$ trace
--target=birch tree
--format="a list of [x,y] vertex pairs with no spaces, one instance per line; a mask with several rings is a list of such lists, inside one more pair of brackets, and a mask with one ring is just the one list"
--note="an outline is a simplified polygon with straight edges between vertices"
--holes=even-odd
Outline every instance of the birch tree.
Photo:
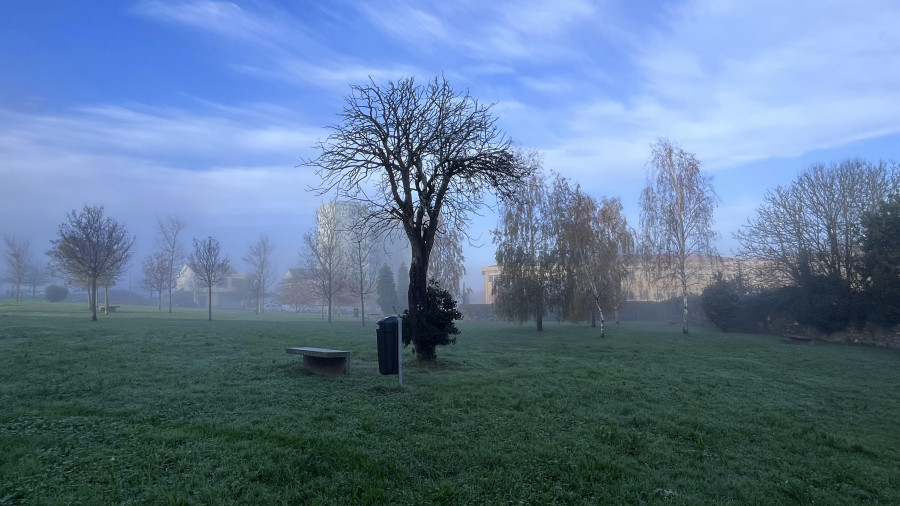
[[[543,318],[547,312],[549,299],[557,293],[559,283],[556,232],[553,227],[554,211],[550,203],[544,174],[537,168],[532,176],[527,179],[523,193],[516,199],[507,199],[501,204],[499,226],[494,232],[494,241],[497,246],[496,257],[497,264],[501,271],[495,282],[495,288],[497,292],[495,309],[499,315],[522,322],[534,319],[537,331],[543,331]],[[524,164],[541,167],[538,152],[520,153]]]
[[460,280],[465,274],[465,257],[463,253],[463,234],[459,229],[463,224],[452,225],[448,224],[441,228],[436,236],[434,248],[431,260],[430,271],[431,279],[435,280],[442,289],[447,290],[454,298],[461,298]]
[[[670,139],[661,138],[652,146],[646,187],[640,198],[640,217],[642,258],[644,266],[659,276],[667,278],[675,283],[682,297],[682,332],[688,335],[688,294],[693,272],[703,262],[714,262],[718,257],[714,245],[717,235],[713,228],[713,212],[719,201],[710,178],[701,172],[700,162],[694,154],[686,152]],[[693,256],[700,262],[687,262]]]
[[599,324],[601,337],[605,336],[605,322],[604,307],[617,311],[624,298],[624,283],[633,245],[633,239],[623,215],[621,202],[617,199],[603,199],[599,202],[591,196],[584,193],[578,185],[572,188],[566,179],[556,178],[553,189],[554,215],[556,220],[557,254],[564,286],[561,298],[563,312],[569,319],[580,320],[584,310],[589,312],[592,326]]

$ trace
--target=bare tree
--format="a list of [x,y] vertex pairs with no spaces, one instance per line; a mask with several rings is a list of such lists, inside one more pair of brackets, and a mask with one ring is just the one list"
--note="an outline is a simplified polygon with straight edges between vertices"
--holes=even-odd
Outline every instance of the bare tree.
[[168,282],[171,278],[169,274],[169,259],[164,252],[158,251],[144,258],[142,266],[143,279],[141,283],[143,287],[150,291],[151,295],[155,292],[158,294],[158,309],[162,310],[162,291],[168,287]]
[[273,256],[275,246],[269,239],[267,235],[261,235],[257,242],[249,246],[248,254],[242,259],[253,267],[250,274],[251,284],[251,289],[253,290],[257,305],[257,314],[264,312],[264,301],[266,291],[270,288],[275,277],[275,268]]
[[30,262],[27,268],[25,278],[25,283],[31,287],[31,297],[35,299],[38,286],[48,283],[52,280],[51,270],[47,265],[36,262]]
[[428,267],[440,216],[450,224],[465,219],[469,213],[481,205],[485,190],[493,190],[502,196],[513,197],[528,171],[516,164],[507,140],[497,127],[489,106],[481,104],[467,94],[456,93],[444,78],[436,78],[424,86],[416,85],[413,78],[407,78],[380,87],[374,83],[354,86],[342,113],[342,123],[332,127],[332,132],[326,141],[319,144],[321,152],[317,159],[307,161],[324,180],[318,191],[325,193],[335,190],[338,196],[361,202],[371,210],[365,221],[386,231],[400,223],[410,242],[411,252],[409,272],[410,284],[408,293],[410,334],[418,359],[431,361],[436,358],[434,346],[423,339],[425,330],[424,311],[427,300]]
[[200,284],[208,289],[208,320],[212,322],[212,314],[213,288],[230,273],[230,262],[227,255],[222,256],[220,242],[210,235],[208,238],[203,240],[193,239],[193,251],[189,258],[188,264]]
[[359,299],[361,324],[365,327],[365,300],[376,291],[377,267],[374,263],[376,242],[373,232],[363,223],[357,223],[349,232],[349,260],[353,270],[353,282],[349,284],[349,291]]
[[[558,293],[559,283],[557,240],[554,225],[554,210],[551,206],[548,188],[542,173],[536,172],[527,180],[525,189],[518,199],[507,199],[502,203],[499,228],[494,231],[494,241],[497,245],[496,260],[501,272],[495,283],[496,296],[496,310],[500,315],[521,322],[534,319],[537,331],[543,331],[543,320],[551,300]],[[527,163],[539,167],[540,161],[537,152],[523,154]]]
[[[710,178],[700,171],[700,162],[694,154],[686,152],[674,142],[661,138],[652,147],[647,185],[643,191],[640,200],[641,213],[642,253],[645,265],[659,275],[667,277],[676,283],[682,296],[682,333],[688,334],[688,290],[693,274],[691,265],[699,266],[704,261],[715,261],[718,257],[713,244],[717,235],[713,228],[713,212],[719,201]],[[696,256],[700,262],[687,262],[691,256]]]
[[158,217],[157,226],[157,240],[159,251],[165,255],[168,275],[167,285],[168,297],[168,312],[172,314],[172,291],[177,282],[179,272],[177,268],[179,265],[184,254],[179,238],[182,231],[186,229],[186,225],[183,221],[176,217],[169,216],[164,219]]
[[72,211],[67,216],[68,221],[60,224],[58,231],[59,238],[51,241],[52,248],[47,253],[59,268],[73,279],[85,281],[88,287],[89,303],[92,315],[92,321],[97,321],[97,293],[98,281],[105,277],[113,276],[131,257],[135,241],[135,237],[128,233],[124,226],[110,217],[104,217],[104,206],[85,206],[81,212]]
[[29,241],[17,239],[14,235],[10,236],[4,235],[4,240],[6,247],[4,258],[6,266],[8,280],[12,283],[14,295],[17,302],[21,300],[21,287],[24,283],[28,272],[28,267],[31,262],[30,245]]
[[323,306],[327,306],[327,320],[331,323],[335,298],[343,291],[348,278],[347,273],[348,260],[345,256],[345,248],[341,247],[336,209],[332,204],[321,207],[317,212],[317,228],[304,234],[304,248],[301,254],[301,260],[315,280],[316,285],[322,296]]
[[809,274],[841,280],[851,286],[858,288],[865,282],[860,258],[865,238],[861,223],[864,215],[874,210],[900,189],[900,167],[881,162],[874,164],[857,159],[851,159],[835,164],[815,164],[799,175],[791,185],[768,191],[756,213],[734,236],[742,244],[739,257],[751,264],[751,278],[764,286],[800,285]]

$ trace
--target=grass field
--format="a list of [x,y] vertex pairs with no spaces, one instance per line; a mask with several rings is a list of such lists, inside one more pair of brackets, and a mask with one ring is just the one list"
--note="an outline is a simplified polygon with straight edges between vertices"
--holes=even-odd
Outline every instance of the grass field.
[[[531,326],[462,321],[458,345],[438,349],[437,364],[419,365],[406,355],[402,392],[395,377],[378,375],[374,326],[348,320],[329,324],[291,314],[216,313],[208,323],[203,312],[183,310],[171,315],[129,305],[93,323],[82,304],[0,303],[0,504],[553,504],[900,504],[900,351],[829,344],[795,345],[776,337],[729,334],[699,328],[683,337],[678,326],[632,323],[609,326],[605,340],[588,326],[550,324],[540,335]],[[299,357],[284,353],[285,346],[332,347],[352,351],[348,375],[324,378],[306,372]]]

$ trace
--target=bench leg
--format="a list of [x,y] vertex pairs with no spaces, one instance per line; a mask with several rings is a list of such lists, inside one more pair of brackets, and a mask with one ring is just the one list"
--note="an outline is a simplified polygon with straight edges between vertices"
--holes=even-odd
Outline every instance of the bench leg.
[[311,371],[317,374],[326,375],[339,375],[346,374],[347,370],[347,357],[330,358],[313,356],[304,354],[303,359],[304,365]]

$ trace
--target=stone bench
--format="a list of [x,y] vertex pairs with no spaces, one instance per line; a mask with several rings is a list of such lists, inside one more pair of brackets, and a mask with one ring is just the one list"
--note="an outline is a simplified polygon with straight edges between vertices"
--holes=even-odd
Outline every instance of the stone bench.
[[790,342],[798,344],[813,344],[813,338],[805,336],[797,335],[786,335],[790,340]]
[[293,347],[285,349],[288,354],[295,354],[302,355],[304,364],[309,370],[317,374],[328,375],[337,375],[346,374],[348,367],[348,351],[310,347]]
[[110,305],[108,306],[102,306],[100,307],[100,311],[106,314],[108,314],[112,312],[115,312],[117,308],[121,307],[117,305]]

